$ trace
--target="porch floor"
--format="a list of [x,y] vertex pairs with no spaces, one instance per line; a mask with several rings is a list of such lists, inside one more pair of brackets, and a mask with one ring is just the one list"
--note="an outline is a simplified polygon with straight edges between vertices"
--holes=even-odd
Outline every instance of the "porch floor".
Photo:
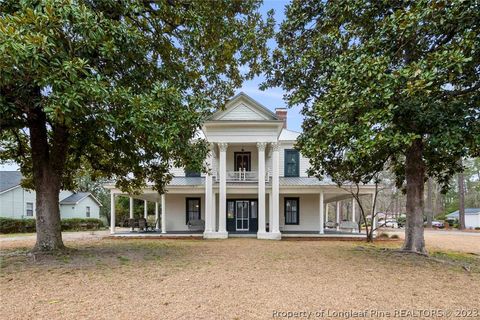
[[[165,233],[161,233],[161,231],[139,231],[121,230],[111,235],[111,237],[118,238],[190,238],[203,238],[203,231],[168,231]],[[321,234],[317,231],[281,231],[282,238],[357,238],[361,238],[365,237],[365,233],[351,232],[333,230],[329,229],[325,229],[323,234]],[[228,236],[233,238],[236,237],[248,237],[255,238],[257,234],[256,232],[229,232]]]

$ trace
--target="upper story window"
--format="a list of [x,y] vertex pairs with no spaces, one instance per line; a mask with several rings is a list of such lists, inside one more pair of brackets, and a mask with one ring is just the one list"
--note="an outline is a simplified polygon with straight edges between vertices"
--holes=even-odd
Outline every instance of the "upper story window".
[[86,206],[86,216],[87,218],[90,217],[90,207],[88,206]]
[[185,171],[185,176],[188,177],[199,177],[201,176],[200,172],[192,171],[191,171],[187,169]]
[[27,202],[26,205],[26,216],[33,216],[33,202]]
[[284,176],[287,177],[299,177],[299,161],[300,159],[298,150],[290,149],[285,149],[284,159]]
[[186,169],[185,167],[185,176],[188,177],[200,177],[201,175],[201,173],[197,171],[187,167]]

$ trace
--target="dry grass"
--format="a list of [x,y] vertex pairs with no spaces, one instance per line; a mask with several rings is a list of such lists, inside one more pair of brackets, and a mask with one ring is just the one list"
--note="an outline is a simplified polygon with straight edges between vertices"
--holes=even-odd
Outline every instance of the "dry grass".
[[[399,246],[398,242],[381,243],[372,246],[357,242],[311,241],[260,241],[252,239],[231,239],[224,241],[168,240],[85,240],[67,243],[73,250],[63,255],[31,257],[25,254],[29,242],[2,243],[3,254],[0,283],[2,319],[258,319],[272,318],[273,311],[361,310],[370,309],[391,310],[401,308],[438,308],[443,309],[472,308],[472,294],[480,292],[480,262],[478,256],[452,253],[438,254],[435,259],[394,253],[392,249]],[[470,273],[462,269],[467,264]]]

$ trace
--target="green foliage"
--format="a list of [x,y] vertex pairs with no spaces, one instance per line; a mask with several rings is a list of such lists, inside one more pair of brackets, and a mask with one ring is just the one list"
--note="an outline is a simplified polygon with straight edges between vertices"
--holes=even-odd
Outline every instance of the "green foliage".
[[[20,219],[4,218],[0,218],[0,233],[4,234],[13,233],[30,233],[36,231],[36,223],[35,219]],[[91,230],[97,230],[104,227],[103,223],[100,219],[90,218],[71,218],[69,219],[62,219],[61,221],[62,231],[68,231]]]
[[[24,1],[7,0],[0,3],[0,161],[13,160],[19,164],[26,179],[23,184],[35,189],[43,166],[58,175],[63,189],[76,189],[75,178],[82,166],[88,167],[94,181],[100,177],[117,180],[117,184],[122,190],[131,192],[145,185],[149,179],[160,192],[171,177],[168,170],[173,166],[187,166],[201,170],[207,151],[206,143],[194,136],[205,117],[214,109],[222,105],[245,78],[252,77],[259,72],[259,62],[267,56],[266,40],[272,35],[273,18],[263,21],[258,9],[261,1],[160,1],[156,2],[107,0],[103,1],[58,0]],[[245,65],[250,71],[243,75],[239,70]],[[38,176],[31,180],[36,167]]]
[[36,228],[36,223],[35,219],[18,219],[6,218],[0,217],[0,233],[4,234],[13,233],[28,233],[35,232]]
[[303,105],[304,129],[297,146],[311,161],[310,174],[320,177],[328,173],[336,182],[369,182],[377,173],[387,167],[396,174],[397,185],[402,186],[405,176],[405,152],[415,141],[420,143],[427,176],[434,176],[445,188],[454,173],[460,170],[457,160],[468,155],[476,156],[480,155],[480,77],[479,73],[480,51],[480,7],[477,1],[450,1],[422,0],[411,2],[387,1],[294,1],[286,7],[286,17],[277,36],[278,49],[274,51],[272,62],[266,62],[267,80],[263,87],[281,86],[288,92],[286,96],[289,106]]

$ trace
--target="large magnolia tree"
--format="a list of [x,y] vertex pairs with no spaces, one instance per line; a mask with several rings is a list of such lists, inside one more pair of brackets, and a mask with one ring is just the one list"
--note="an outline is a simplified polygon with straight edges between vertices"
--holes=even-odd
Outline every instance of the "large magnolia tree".
[[[210,1],[177,0],[147,1],[29,0],[23,1],[7,0],[0,3],[0,161],[15,160],[25,177],[24,185],[36,190],[37,242],[34,249],[48,251],[62,248],[58,194],[60,188],[73,189],[76,175],[82,165],[92,168],[91,177],[118,178],[118,187],[130,192],[144,185],[147,180],[154,182],[160,193],[170,178],[169,171],[172,165],[201,168],[207,149],[204,141],[192,139],[208,111],[222,104],[242,82],[243,78],[259,72],[259,62],[267,55],[266,40],[271,36],[273,23],[271,15],[264,21],[258,11],[260,0]],[[239,73],[239,66],[249,66],[250,73],[246,75]]]
[[423,227],[423,204],[424,183],[429,176],[445,185],[460,168],[458,160],[462,157],[479,155],[480,142],[480,94],[480,3],[476,1],[452,1],[430,0],[408,1],[293,1],[286,8],[286,17],[277,36],[278,48],[274,53],[272,61],[266,63],[268,81],[265,86],[279,86],[284,87],[289,105],[303,105],[304,122],[298,148],[311,159],[311,173],[318,176],[329,174],[339,183],[350,182],[367,182],[385,167],[395,173],[398,186],[406,188],[407,212],[404,250],[425,253]]

